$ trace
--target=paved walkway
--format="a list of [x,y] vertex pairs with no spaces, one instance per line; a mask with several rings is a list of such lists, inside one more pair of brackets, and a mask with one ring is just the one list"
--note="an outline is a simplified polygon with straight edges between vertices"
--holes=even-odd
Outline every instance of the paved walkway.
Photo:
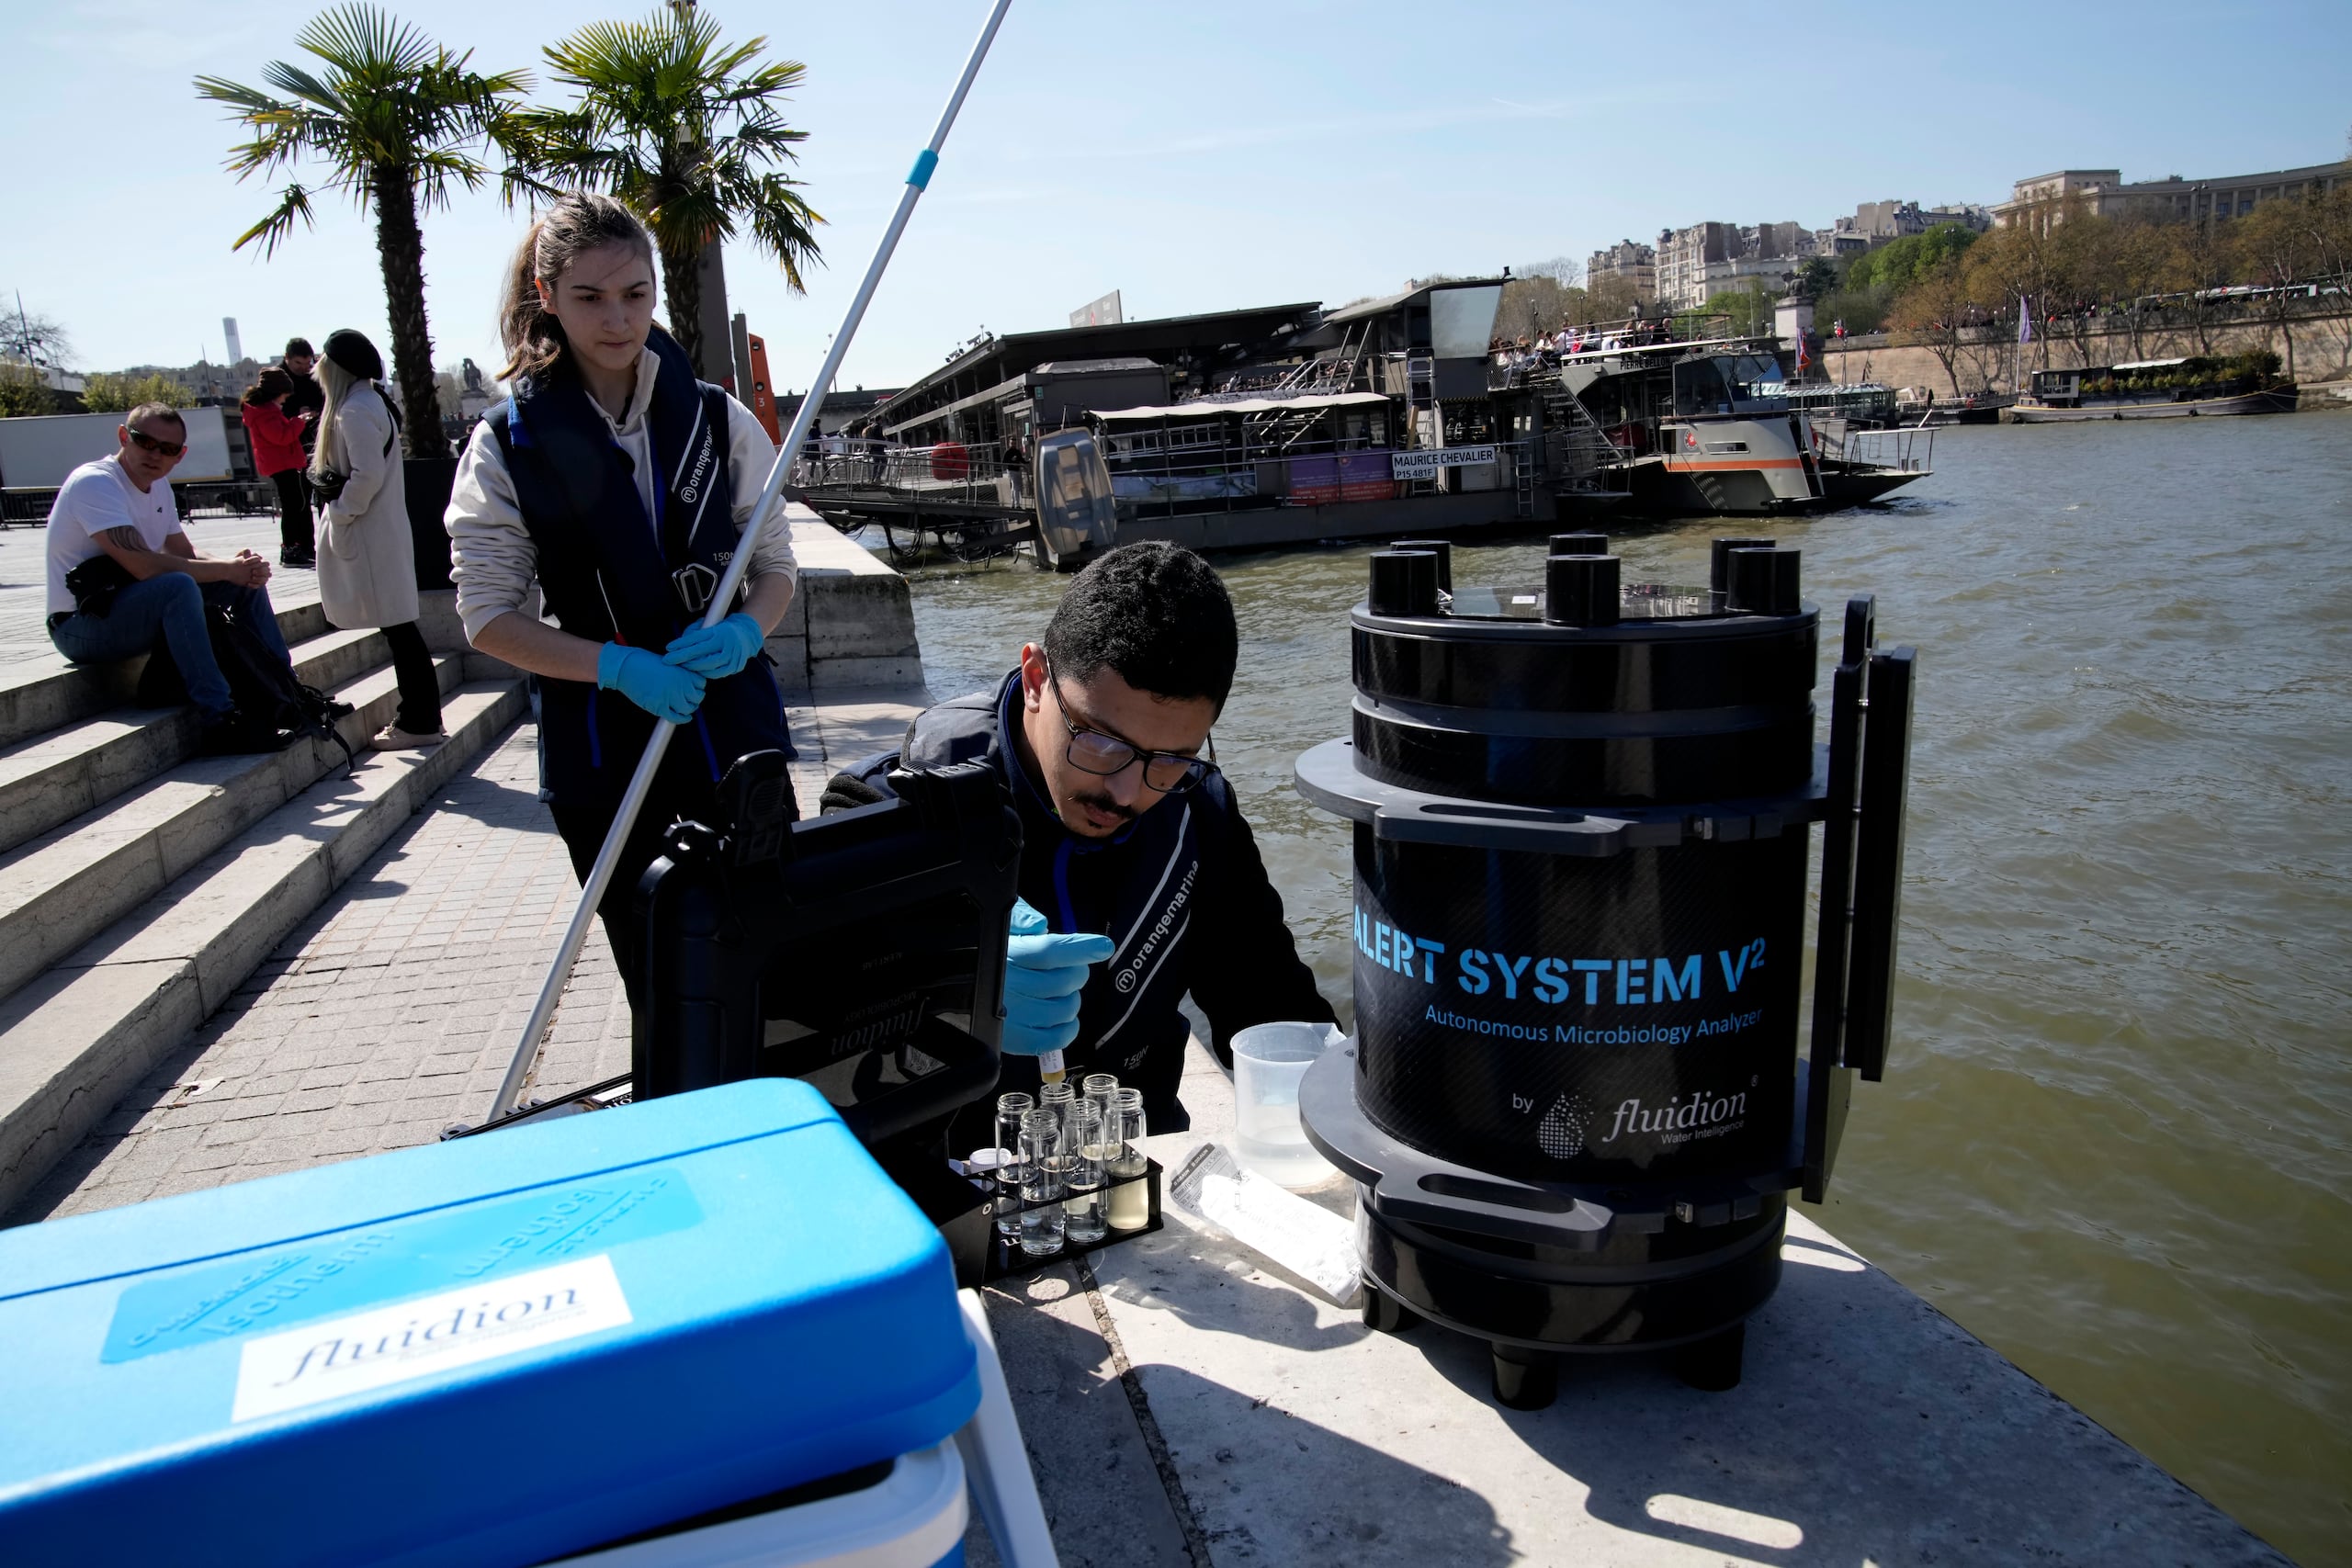
[[[577,896],[568,855],[537,796],[537,728],[526,720],[451,781],[411,825],[334,895],[172,1055],[0,1223],[17,1224],[99,1209],[431,1141],[452,1121],[480,1121],[493,1097]],[[536,1080],[538,1093],[584,1086],[628,1069],[628,1014],[600,926],[592,934],[561,1003]],[[787,714],[799,756],[791,771],[805,812],[833,768],[895,744],[922,692],[878,690]]]
[[[433,1140],[448,1122],[480,1119],[492,1099],[571,909],[576,887],[564,849],[537,795],[537,729],[526,721],[447,785],[431,807],[297,931],[198,1032],[158,1068],[6,1219],[12,1224],[94,1210]],[[543,1088],[578,1087],[628,1068],[628,1011],[600,930],[592,937],[560,1010],[537,1080]]]

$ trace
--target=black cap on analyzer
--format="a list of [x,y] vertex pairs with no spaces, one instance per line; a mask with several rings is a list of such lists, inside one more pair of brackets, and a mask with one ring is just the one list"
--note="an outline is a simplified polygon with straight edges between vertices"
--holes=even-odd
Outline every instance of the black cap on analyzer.
[[1781,615],[1797,614],[1801,607],[1801,551],[1793,548],[1747,547],[1728,550],[1727,583],[1724,607],[1734,612]]
[[1438,609],[1438,557],[1426,550],[1384,550],[1370,555],[1370,578],[1367,607],[1374,615],[1408,617],[1436,615]]
[[1400,551],[1426,551],[1434,555],[1437,562],[1438,582],[1441,591],[1450,592],[1452,589],[1451,566],[1451,541],[1442,539],[1403,539],[1391,542],[1389,549]]
[[1717,595],[1725,592],[1728,587],[1728,555],[1730,551],[1742,548],[1771,548],[1776,547],[1778,540],[1770,538],[1719,538],[1713,541],[1711,558],[1710,587]]
[[1582,626],[1615,626],[1620,618],[1621,560],[1617,557],[1606,555],[1551,556],[1546,562],[1544,619],[1552,624]]

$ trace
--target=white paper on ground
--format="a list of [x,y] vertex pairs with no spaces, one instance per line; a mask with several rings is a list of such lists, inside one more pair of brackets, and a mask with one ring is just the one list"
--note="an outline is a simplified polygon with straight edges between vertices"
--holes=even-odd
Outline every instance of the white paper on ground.
[[1168,1199],[1189,1215],[1205,1222],[1319,1289],[1341,1307],[1353,1304],[1362,1281],[1351,1227],[1346,1220],[1239,1166],[1226,1147],[1211,1141],[1193,1151],[1167,1185]]

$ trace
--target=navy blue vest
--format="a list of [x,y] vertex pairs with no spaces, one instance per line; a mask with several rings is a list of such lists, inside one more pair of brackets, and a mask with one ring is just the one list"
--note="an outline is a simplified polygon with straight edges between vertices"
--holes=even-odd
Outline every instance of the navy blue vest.
[[[648,518],[626,453],[569,367],[523,380],[510,400],[489,415],[537,556],[537,570],[548,610],[572,636],[661,651],[701,614],[680,585],[680,574],[707,599],[735,549],[726,394],[696,379],[683,350],[657,326],[649,340],[660,366],[648,415],[658,473],[654,487],[660,516]],[[549,792],[561,806],[616,807],[656,721],[619,694],[585,682],[542,679],[541,741]],[[780,693],[764,659],[754,659],[735,675],[709,682],[697,716],[671,744],[663,777],[714,784],[735,757],[761,749],[789,750]]]

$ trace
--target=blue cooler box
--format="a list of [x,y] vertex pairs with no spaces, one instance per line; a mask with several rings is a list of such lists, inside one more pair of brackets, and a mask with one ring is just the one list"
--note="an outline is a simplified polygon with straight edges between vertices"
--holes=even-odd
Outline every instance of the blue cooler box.
[[808,1086],[762,1079],[0,1233],[0,1562],[444,1564],[537,1562],[944,1442],[974,1413],[980,1387],[943,1241]]

